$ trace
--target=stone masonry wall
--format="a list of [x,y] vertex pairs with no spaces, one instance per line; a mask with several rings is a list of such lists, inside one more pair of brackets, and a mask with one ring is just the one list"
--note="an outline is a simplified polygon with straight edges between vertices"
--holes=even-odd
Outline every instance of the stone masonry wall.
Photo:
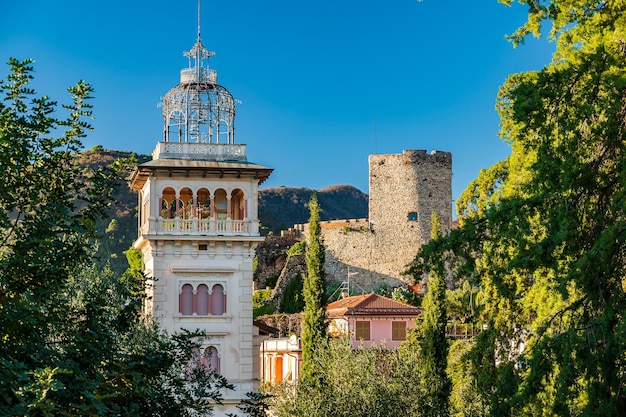
[[[346,281],[349,271],[356,290],[367,292],[373,290],[383,281],[395,287],[412,279],[402,274],[421,246],[430,240],[431,224],[431,212],[436,211],[441,219],[443,233],[448,233],[452,224],[452,200],[451,179],[452,157],[449,152],[434,151],[428,155],[425,150],[409,150],[399,154],[387,154],[369,155],[370,172],[369,219],[335,220],[321,223],[322,235],[326,249],[326,271],[331,279]],[[305,239],[308,234],[308,225],[297,225],[296,229],[301,230]]]
[[387,271],[393,270],[392,276],[399,278],[399,274],[414,257],[419,248],[430,240],[431,226],[431,215],[434,210],[439,214],[444,234],[450,230],[452,218],[452,205],[451,174],[452,158],[449,152],[434,151],[428,155],[425,150],[409,150],[399,154],[370,155],[369,160],[370,174],[369,219],[374,237],[373,251],[381,263],[387,265]]

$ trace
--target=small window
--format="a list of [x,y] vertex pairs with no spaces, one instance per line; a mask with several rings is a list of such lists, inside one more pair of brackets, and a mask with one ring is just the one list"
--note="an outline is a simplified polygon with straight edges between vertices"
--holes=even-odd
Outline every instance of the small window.
[[198,246],[198,250],[202,251],[206,251],[208,247],[207,244],[199,244]]
[[392,340],[397,341],[402,341],[406,340],[406,322],[404,321],[393,321],[392,324]]
[[370,322],[368,321],[357,321],[356,323],[355,336],[356,340],[370,340]]
[[408,215],[408,220],[411,221],[416,221],[418,220],[418,216],[417,212],[409,212]]

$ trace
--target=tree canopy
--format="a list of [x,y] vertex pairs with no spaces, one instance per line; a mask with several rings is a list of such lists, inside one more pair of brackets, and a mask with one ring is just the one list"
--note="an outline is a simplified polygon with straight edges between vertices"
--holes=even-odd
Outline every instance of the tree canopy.
[[323,351],[327,342],[324,302],[325,286],[325,250],[321,238],[321,230],[318,201],[315,192],[309,202],[310,217],[309,222],[309,237],[305,254],[308,272],[303,283],[303,291],[305,307],[302,319],[302,330],[301,334],[302,346],[302,366],[300,380],[303,383],[317,386],[322,383],[322,373],[317,362]]
[[12,71],[6,80],[0,81],[0,165],[3,171],[0,186],[0,415],[54,416],[63,415],[91,415],[184,416],[209,413],[215,403],[221,400],[221,389],[229,386],[222,377],[193,363],[192,351],[197,342],[195,334],[166,335],[139,315],[143,283],[139,253],[128,252],[133,265],[122,280],[109,270],[100,271],[93,266],[91,240],[96,234],[96,223],[103,219],[117,173],[107,169],[85,171],[80,168],[78,154],[82,148],[81,140],[90,128],[86,120],[92,116],[89,100],[94,89],[82,80],[69,90],[73,103],[61,106],[68,113],[66,118],[60,118],[56,103],[45,96],[37,97],[29,85],[32,75],[31,61],[8,60]]
[[457,280],[470,280],[482,286],[489,326],[467,358],[471,360],[476,383],[481,385],[490,415],[561,415],[614,416],[626,414],[626,401],[624,396],[626,348],[625,297],[626,183],[626,2],[614,1],[554,0],[519,0],[530,7],[527,22],[510,37],[518,45],[529,34],[541,36],[544,31],[557,44],[553,60],[543,70],[511,75],[500,89],[496,105],[501,118],[501,136],[512,145],[511,157],[480,174],[457,202],[461,226],[444,240],[424,248],[411,267],[421,271],[440,254],[445,254]]

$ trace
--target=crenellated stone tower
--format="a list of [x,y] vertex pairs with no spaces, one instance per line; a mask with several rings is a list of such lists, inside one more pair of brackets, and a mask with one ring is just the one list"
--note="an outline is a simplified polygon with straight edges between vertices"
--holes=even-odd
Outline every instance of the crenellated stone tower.
[[246,145],[236,143],[234,133],[235,101],[227,89],[217,83],[217,72],[209,67],[208,60],[213,54],[202,45],[199,29],[197,42],[185,55],[189,61],[188,67],[180,71],[180,83],[167,92],[161,103],[164,123],[163,138],[157,144],[150,161],[137,166],[130,180],[131,187],[139,193],[139,236],[133,246],[142,252],[149,284],[145,310],[167,332],[174,333],[183,329],[203,331],[209,338],[200,351],[205,360],[236,387],[236,391],[225,391],[225,406],[215,409],[215,416],[238,411],[234,406],[254,388],[257,375],[253,375],[253,326],[252,313],[253,261],[256,245],[263,240],[259,233],[258,208],[258,187],[270,174],[272,169],[249,162],[246,157]]

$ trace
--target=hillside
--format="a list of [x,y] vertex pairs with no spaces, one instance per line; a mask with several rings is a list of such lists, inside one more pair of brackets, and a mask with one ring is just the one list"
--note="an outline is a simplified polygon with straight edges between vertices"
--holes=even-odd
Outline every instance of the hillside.
[[320,220],[363,218],[368,216],[368,195],[349,185],[336,185],[317,191],[307,188],[282,187],[259,190],[259,218],[264,230],[270,231],[276,234],[291,227],[295,224],[307,223],[309,216],[308,203],[313,192],[316,191],[320,207]]
[[[137,226],[136,209],[138,201],[136,194],[132,192],[124,178],[130,174],[130,165],[127,171],[120,173],[120,180],[116,184],[113,193],[114,202],[107,210],[108,218],[98,222],[97,227],[101,238],[93,245],[97,263],[101,266],[108,265],[116,272],[120,273],[126,270],[128,266],[124,252],[130,247],[137,236]],[[102,149],[98,146],[90,150],[84,151],[79,158],[80,163],[86,170],[112,166],[116,161],[125,160],[135,160],[140,163],[149,160],[149,155],[139,155],[129,152]]]
[[[124,251],[130,247],[137,236],[137,220],[136,215],[137,195],[132,192],[123,178],[129,175],[133,166],[129,166],[129,170],[121,175],[114,191],[115,203],[108,210],[109,218],[98,223],[98,227],[101,237],[94,245],[98,265],[108,265],[116,272],[123,272],[127,267]],[[279,187],[259,190],[259,217],[263,234],[271,233],[276,234],[291,227],[295,224],[306,223],[309,217],[308,202],[314,190],[306,188]],[[336,185],[317,191],[318,199],[321,208],[320,217],[324,220],[368,217],[368,195],[349,185]],[[111,166],[116,160],[134,158],[140,163],[149,160],[149,155],[137,155],[130,152],[106,150],[99,147],[82,152],[80,159],[81,165],[88,169],[104,166]]]

